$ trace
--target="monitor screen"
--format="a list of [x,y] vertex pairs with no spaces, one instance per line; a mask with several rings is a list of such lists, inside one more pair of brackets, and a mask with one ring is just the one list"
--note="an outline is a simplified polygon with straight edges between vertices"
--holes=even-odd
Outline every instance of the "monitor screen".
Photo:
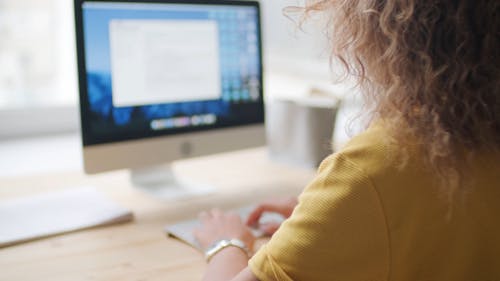
[[91,145],[215,129],[263,123],[264,119],[262,88],[262,65],[260,25],[258,3],[247,1],[212,1],[208,2],[170,1],[133,2],[125,1],[95,1],[82,1],[76,13],[83,145]]

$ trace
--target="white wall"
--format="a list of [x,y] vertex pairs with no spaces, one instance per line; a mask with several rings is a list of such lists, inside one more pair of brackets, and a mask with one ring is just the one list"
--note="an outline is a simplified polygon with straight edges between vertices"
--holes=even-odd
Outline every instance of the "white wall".
[[330,80],[329,55],[328,43],[324,31],[324,24],[317,18],[311,18],[303,23],[299,29],[298,20],[300,13],[290,14],[293,20],[286,16],[283,11],[284,7],[297,6],[304,6],[304,0],[260,0],[262,10],[264,53],[267,72],[282,73],[303,77],[307,79],[315,79]]
[[282,10],[288,6],[301,6],[302,1],[288,0],[261,0],[263,15],[264,38],[267,51],[269,55],[277,55],[316,60],[325,58],[326,43],[322,32],[320,23],[311,19],[305,23],[303,31],[298,28],[298,23],[293,21],[285,16]]

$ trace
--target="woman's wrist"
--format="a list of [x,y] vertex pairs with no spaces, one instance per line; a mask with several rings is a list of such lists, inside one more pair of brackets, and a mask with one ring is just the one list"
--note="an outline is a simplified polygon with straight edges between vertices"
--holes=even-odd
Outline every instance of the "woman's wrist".
[[208,263],[215,255],[216,255],[221,252],[228,249],[236,249],[246,256],[247,260],[251,255],[251,250],[248,245],[243,241],[239,239],[234,238],[232,239],[222,239],[217,241],[212,245],[206,249],[205,253],[205,257]]
[[250,257],[244,252],[240,249],[236,247],[226,247],[218,252],[214,255],[212,257],[208,262],[207,260],[207,264],[211,265],[215,263],[221,263],[225,264],[230,261],[233,263],[240,264],[247,264],[248,261]]
[[205,273],[203,280],[208,281],[232,280],[238,273],[248,266],[248,262],[249,258],[244,252],[239,249],[235,247],[227,247],[215,254],[207,265],[207,270]]

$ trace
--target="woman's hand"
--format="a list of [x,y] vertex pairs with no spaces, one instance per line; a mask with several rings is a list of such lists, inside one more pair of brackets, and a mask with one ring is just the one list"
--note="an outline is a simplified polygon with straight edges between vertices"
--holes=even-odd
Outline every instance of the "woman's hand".
[[210,211],[200,213],[199,217],[201,222],[201,226],[194,230],[194,235],[204,250],[205,250],[215,242],[222,239],[231,239],[235,238],[240,240],[245,243],[248,249],[252,250],[255,239],[250,230],[242,221],[238,214],[232,213],[224,213],[220,210],[214,209]]
[[266,234],[270,235],[274,234],[280,226],[280,224],[276,222],[272,222],[263,224],[259,224],[259,220],[264,212],[272,212],[280,214],[286,218],[290,217],[295,207],[298,203],[297,197],[287,197],[281,198],[273,199],[263,202],[252,211],[247,220],[247,225],[253,227],[257,227]]

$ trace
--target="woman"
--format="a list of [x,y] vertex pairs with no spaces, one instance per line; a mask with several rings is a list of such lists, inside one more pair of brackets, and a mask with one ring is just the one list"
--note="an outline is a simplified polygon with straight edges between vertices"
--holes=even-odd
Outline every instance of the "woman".
[[322,11],[328,18],[328,31],[332,43],[333,57],[343,63],[348,74],[357,78],[372,108],[372,123],[366,131],[349,142],[343,149],[324,160],[315,179],[299,197],[298,204],[292,199],[266,203],[256,210],[247,223],[255,224],[263,211],[275,211],[289,217],[266,244],[248,261],[244,248],[252,247],[254,240],[245,224],[236,216],[215,210],[200,214],[203,224],[194,234],[206,249],[215,242],[226,238],[235,240],[211,249],[210,259],[204,280],[308,280],[374,281],[379,280],[470,280],[487,281],[500,280],[500,135],[500,43],[500,0],[431,0],[320,0],[305,7],[305,14]]

